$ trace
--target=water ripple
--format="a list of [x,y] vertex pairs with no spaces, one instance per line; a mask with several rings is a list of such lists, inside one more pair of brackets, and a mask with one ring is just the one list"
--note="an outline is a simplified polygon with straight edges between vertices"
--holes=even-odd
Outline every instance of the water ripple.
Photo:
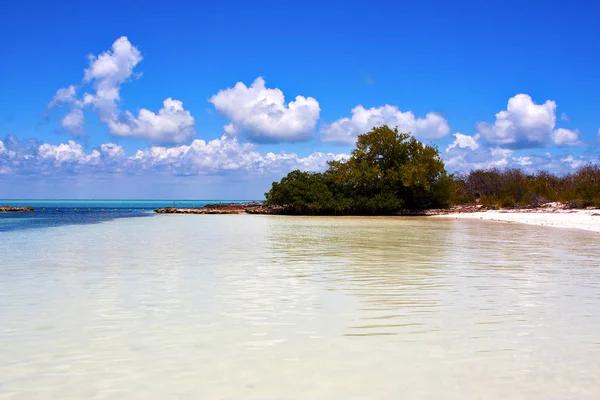
[[561,398],[600,399],[600,316],[600,245],[596,236],[576,232],[474,221],[432,220],[421,218],[319,218],[251,216],[159,216],[110,220],[94,225],[63,225],[50,228],[3,232],[0,248],[0,398],[312,398],[396,398],[399,392],[410,398]]

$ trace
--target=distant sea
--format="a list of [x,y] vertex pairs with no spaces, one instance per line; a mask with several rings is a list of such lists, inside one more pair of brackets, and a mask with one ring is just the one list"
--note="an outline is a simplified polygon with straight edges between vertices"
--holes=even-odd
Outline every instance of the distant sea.
[[9,200],[0,200],[0,206],[32,206],[36,212],[30,213],[0,213],[0,232],[19,230],[61,226],[65,225],[98,223],[119,218],[144,217],[152,215],[154,209],[164,207],[200,207],[207,204],[247,202],[252,200],[26,200],[13,199]]

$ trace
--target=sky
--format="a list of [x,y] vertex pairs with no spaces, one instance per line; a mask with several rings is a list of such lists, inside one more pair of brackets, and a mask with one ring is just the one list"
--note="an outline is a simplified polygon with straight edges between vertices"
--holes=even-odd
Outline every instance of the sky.
[[294,169],[323,171],[329,160],[348,157],[358,135],[384,123],[411,133],[424,143],[437,145],[449,171],[461,172],[479,168],[521,168],[529,172],[544,170],[563,175],[588,163],[600,163],[600,23],[600,3],[592,1],[375,1],[230,1],[208,2],[96,1],[7,1],[0,2],[0,198],[82,199],[261,199],[272,183]]

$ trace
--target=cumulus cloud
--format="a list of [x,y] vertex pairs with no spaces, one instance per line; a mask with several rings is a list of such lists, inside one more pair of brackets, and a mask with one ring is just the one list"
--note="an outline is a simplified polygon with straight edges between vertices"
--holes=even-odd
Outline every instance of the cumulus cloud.
[[75,136],[82,136],[86,134],[85,127],[85,117],[82,108],[84,103],[78,99],[76,94],[77,90],[74,84],[65,88],[61,88],[57,90],[53,98],[48,105],[48,111],[49,111],[57,107],[71,107],[71,110],[66,113],[61,119],[60,124],[65,130]]
[[113,135],[120,136],[131,136],[140,138],[153,143],[179,143],[189,140],[195,133],[194,129],[195,121],[189,111],[185,110],[181,101],[168,98],[163,103],[163,107],[156,113],[146,109],[141,109],[136,117],[128,111],[122,114],[119,118],[108,120],[107,123],[110,131]]
[[397,127],[400,131],[413,133],[417,138],[424,139],[435,139],[443,137],[450,133],[450,128],[447,121],[439,114],[431,112],[426,114],[425,118],[418,118],[410,111],[402,112],[395,106],[387,105],[365,109],[361,104],[352,109],[352,116],[339,119],[330,124],[326,124],[322,126],[321,131],[323,141],[341,144],[354,144],[358,135],[369,131],[372,127],[386,124],[391,127]]
[[[483,121],[477,124],[477,133],[490,144],[507,147],[514,149],[543,147],[552,144],[563,146],[580,145],[578,130],[571,130],[563,128],[555,129],[556,123],[556,102],[547,99],[543,104],[536,104],[528,94],[518,94],[508,100],[507,109],[496,114],[496,120],[493,125]],[[568,116],[563,112],[560,119],[567,122]]]
[[555,145],[559,146],[574,145],[578,145],[580,144],[579,140],[579,136],[578,132],[573,131],[564,128],[560,128],[553,131],[552,136],[552,140]]
[[489,142],[495,145],[502,145],[514,148],[536,147],[546,145],[549,141],[556,122],[556,102],[549,100],[542,104],[535,104],[530,96],[526,94],[518,94],[508,100],[507,109],[496,114],[496,120],[494,124],[483,122],[477,123],[477,130],[480,135]]
[[142,60],[142,56],[139,50],[134,46],[130,42],[126,37],[121,37],[113,43],[111,50],[106,51],[97,56],[89,55],[90,65],[84,71],[84,82],[90,83],[95,90],[94,94],[87,93],[84,97],[85,104],[92,104],[99,112],[100,118],[105,121],[109,121],[117,118],[119,113],[118,106],[118,102],[120,99],[120,88],[123,83],[132,77],[135,66]]
[[448,170],[455,172],[465,171],[475,169],[504,168],[508,166],[510,161],[509,157],[513,154],[513,150],[497,147],[492,148],[478,147],[473,150],[467,146],[463,147],[457,146],[448,149],[443,156],[444,161]]
[[163,103],[164,107],[156,113],[144,108],[140,109],[136,118],[130,111],[121,111],[120,106],[121,97],[120,93],[122,84],[139,76],[133,71],[143,58],[138,48],[131,44],[127,37],[121,37],[113,43],[111,49],[96,55],[89,55],[89,67],[84,70],[83,84],[90,87],[94,91],[83,93],[80,99],[77,95],[77,88],[73,85],[58,90],[49,104],[50,108],[60,106],[70,106],[71,110],[61,119],[61,126],[71,133],[78,136],[85,133],[84,127],[85,119],[83,109],[91,106],[98,114],[100,120],[107,125],[109,132],[117,137],[130,136],[146,140],[153,143],[180,143],[189,139],[195,134],[194,127],[195,122],[189,111],[183,109],[183,105],[181,101],[168,98]]
[[62,118],[61,122],[61,126],[65,129],[71,133],[75,135],[81,135],[85,134],[85,130],[84,125],[85,121],[84,114],[82,110],[78,108],[75,108],[70,111]]
[[9,152],[2,141],[0,141],[0,174],[6,174],[10,173],[10,170],[8,166],[8,162],[9,162],[12,155]]
[[[448,168],[453,171],[459,171],[477,169],[514,167],[523,169],[529,172],[534,172],[538,170],[548,170],[557,173],[565,173],[581,165],[568,154],[557,155],[549,153],[542,155],[521,154],[524,150],[553,145],[558,147],[581,146],[580,131],[563,128],[556,128],[556,102],[549,100],[542,104],[536,104],[529,95],[519,94],[509,99],[507,109],[496,114],[496,120],[494,124],[483,122],[477,123],[477,133],[471,136],[458,133],[454,134],[454,141],[446,147],[446,151],[443,157]],[[591,153],[583,156],[582,160],[593,161],[598,158]],[[564,114],[561,118],[566,119]]]
[[0,141],[0,155],[7,155],[8,153],[8,151],[4,145],[3,141]]
[[154,146],[138,151],[129,157],[121,146],[111,143],[103,144],[90,152],[86,152],[81,145],[73,141],[57,145],[28,142],[21,143],[10,137],[10,147],[0,140],[0,169],[15,174],[79,174],[89,172],[136,174],[148,172],[163,172],[175,175],[226,174],[230,173],[283,174],[295,169],[310,171],[321,171],[327,168],[327,161],[345,159],[348,155],[316,152],[304,157],[287,152],[259,154],[252,143],[240,143],[236,137],[225,136],[209,141],[195,140],[189,145],[167,147],[163,146]]
[[514,158],[514,162],[518,165],[522,167],[533,165],[533,157],[531,156],[522,156]]
[[499,147],[471,146],[472,140],[459,137],[446,150],[442,156],[448,170],[455,172],[462,172],[477,169],[500,168],[518,168],[528,173],[535,173],[539,171],[549,171],[558,175],[569,173],[588,163],[600,163],[599,154],[594,150],[589,150],[577,156],[568,153],[556,154],[548,152],[541,154],[524,154],[525,150],[517,150]]
[[259,76],[248,88],[243,82],[239,82],[232,88],[225,89],[212,96],[209,100],[218,112],[232,121],[224,127],[225,132],[231,135],[243,135],[256,142],[296,142],[310,139],[320,114],[319,102],[311,97],[298,96],[293,100],[286,104],[283,92],[277,88],[266,88],[264,79]]
[[447,147],[446,152],[448,152],[454,148],[468,148],[472,150],[475,150],[479,148],[478,140],[480,136],[477,134],[473,136],[465,135],[460,133],[454,133],[455,140]]
[[38,161],[42,163],[50,163],[56,166],[63,164],[79,163],[85,156],[82,146],[71,140],[64,144],[57,145],[43,144],[39,146],[37,157]]
[[49,107],[60,106],[74,103],[76,100],[76,89],[74,85],[71,85],[65,88],[61,88],[57,90],[53,98],[49,104]]
[[572,154],[571,156],[570,154],[565,157],[560,159],[560,162],[569,165],[571,169],[576,169],[581,167],[589,163],[590,161],[584,157],[582,156],[578,158],[575,158]]

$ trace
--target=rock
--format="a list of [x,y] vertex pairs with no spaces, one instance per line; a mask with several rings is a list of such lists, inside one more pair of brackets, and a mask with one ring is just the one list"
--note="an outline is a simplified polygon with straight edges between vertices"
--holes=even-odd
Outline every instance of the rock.
[[23,207],[5,206],[0,206],[0,212],[33,212],[34,210],[32,207],[28,206]]
[[474,213],[476,212],[485,211],[492,208],[479,205],[461,205],[459,206],[454,206],[449,208],[441,209],[432,209],[424,210],[426,215],[441,215],[463,213]]
[[155,209],[154,212],[162,214],[280,214],[284,208],[280,207],[276,207],[268,206],[261,202],[249,202],[247,203],[228,203],[210,204],[197,208],[178,208],[170,207]]

